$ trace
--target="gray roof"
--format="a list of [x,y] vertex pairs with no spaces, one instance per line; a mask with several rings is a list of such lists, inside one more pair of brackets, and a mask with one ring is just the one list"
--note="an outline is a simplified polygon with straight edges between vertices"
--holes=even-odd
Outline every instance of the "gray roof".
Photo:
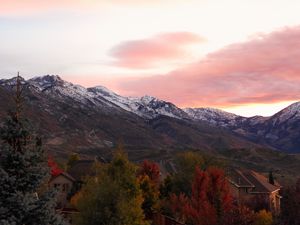
[[261,174],[251,170],[240,170],[234,169],[230,174],[228,180],[236,186],[239,187],[246,187],[253,188],[251,192],[254,193],[270,193],[280,189],[280,187],[278,183],[274,185],[269,183],[267,178]]

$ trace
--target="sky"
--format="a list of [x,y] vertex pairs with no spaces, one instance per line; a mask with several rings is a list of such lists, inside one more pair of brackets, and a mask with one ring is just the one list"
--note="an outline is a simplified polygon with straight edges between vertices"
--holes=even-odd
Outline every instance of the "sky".
[[209,107],[218,108],[244,116],[264,115],[269,116],[292,103],[300,100],[300,1],[294,0],[130,0],[0,0],[0,78],[8,78],[16,75],[18,70],[25,78],[50,74],[58,75],[68,81],[87,87],[102,85],[122,95],[131,96],[151,95],[173,103],[180,107]]

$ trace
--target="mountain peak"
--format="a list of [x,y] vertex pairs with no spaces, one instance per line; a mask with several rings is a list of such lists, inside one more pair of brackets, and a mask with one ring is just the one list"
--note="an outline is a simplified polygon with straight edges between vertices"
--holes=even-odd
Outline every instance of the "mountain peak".
[[90,88],[88,88],[88,91],[90,91],[94,92],[99,93],[105,96],[119,96],[119,95],[109,89],[104,86],[100,85]]
[[[0,79],[0,85],[2,85],[15,86],[17,82],[18,77],[16,76],[17,77],[13,77],[9,79]],[[20,76],[19,77],[19,78],[22,84],[24,84],[26,82],[24,78]]]
[[158,99],[152,96],[146,95],[144,96],[143,96],[139,99],[146,104],[150,103],[152,101],[160,101]]
[[64,81],[57,75],[47,75],[43,76],[38,76],[33,78],[27,81],[30,83],[42,90],[43,90],[50,87],[60,84],[60,85],[64,83]]
[[273,119],[274,123],[279,123],[279,124],[284,122],[293,118],[294,119],[300,118],[300,102],[295,102],[282,110],[271,117]]

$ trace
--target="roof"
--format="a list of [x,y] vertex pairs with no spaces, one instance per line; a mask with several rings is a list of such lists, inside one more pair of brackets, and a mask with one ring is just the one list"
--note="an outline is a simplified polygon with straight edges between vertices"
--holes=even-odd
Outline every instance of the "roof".
[[73,178],[75,177],[73,177],[69,174],[66,172],[61,172],[61,173],[55,176],[52,176],[49,182],[53,181],[54,179],[60,176],[63,176],[68,179],[72,181],[73,182],[77,181]]
[[240,187],[254,187],[254,184],[253,184],[246,178],[242,172],[242,171],[235,169],[234,171],[233,169],[229,175],[229,181],[235,185],[235,186]]
[[68,168],[68,173],[78,181],[81,181],[84,177],[88,176],[92,176],[95,175],[95,171],[93,170],[93,166],[95,162],[95,160],[79,160],[74,163],[74,164],[69,170]]
[[280,187],[277,182],[275,185],[269,183],[267,178],[261,174],[251,170],[239,170],[235,169],[229,176],[229,181],[238,187],[249,187],[253,188],[251,192],[249,193],[270,193],[280,189]]

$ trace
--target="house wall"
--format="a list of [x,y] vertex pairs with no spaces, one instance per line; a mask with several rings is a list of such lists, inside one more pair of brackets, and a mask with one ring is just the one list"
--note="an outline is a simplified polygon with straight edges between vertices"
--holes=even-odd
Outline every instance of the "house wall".
[[57,189],[58,193],[57,194],[57,202],[59,207],[65,207],[68,202],[67,199],[67,197],[71,190],[73,185],[73,182],[62,175],[60,175],[56,177],[49,182],[49,187],[52,188]]
[[280,212],[280,198],[278,197],[279,195],[279,189],[278,191],[272,192],[270,195],[270,207],[273,212],[277,214]]
[[266,203],[271,211],[276,214],[280,212],[280,205],[279,190],[271,193],[261,194],[257,193],[251,193],[251,188],[248,188],[246,192],[246,188],[240,188],[231,183],[230,184],[230,191],[233,197],[236,199],[239,204],[245,203],[249,202],[251,206],[251,200],[252,202],[256,195],[258,197],[262,197],[265,199]]
[[239,203],[243,203],[248,201],[254,196],[248,193],[251,191],[251,188],[244,188],[238,187],[231,183],[230,184],[230,191],[232,195],[238,202]]

